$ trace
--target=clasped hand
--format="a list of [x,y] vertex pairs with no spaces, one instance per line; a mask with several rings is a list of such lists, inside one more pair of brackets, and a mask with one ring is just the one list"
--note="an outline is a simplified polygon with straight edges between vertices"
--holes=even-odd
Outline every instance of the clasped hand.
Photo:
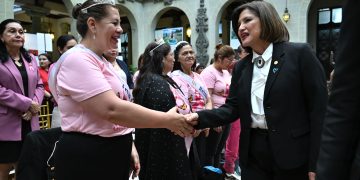
[[26,112],[22,114],[22,119],[26,120],[27,121],[31,120],[31,118],[35,115],[40,112],[40,107],[41,107],[37,102],[33,101],[32,101],[31,105],[27,111]]
[[197,119],[198,115],[195,113],[184,115],[177,113],[177,107],[174,107],[168,111],[167,114],[169,118],[167,122],[166,123],[166,128],[172,131],[173,133],[182,137],[189,136],[193,136],[194,132],[195,134],[195,129],[192,127],[195,126],[197,123]]

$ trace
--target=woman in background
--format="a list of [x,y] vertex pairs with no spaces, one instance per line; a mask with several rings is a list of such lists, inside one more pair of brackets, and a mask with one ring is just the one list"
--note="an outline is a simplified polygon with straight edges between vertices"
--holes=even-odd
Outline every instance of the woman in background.
[[[57,41],[57,47],[58,51],[60,54],[61,55],[73,47],[77,44],[77,41],[73,35],[63,35],[59,37]],[[55,128],[60,127],[61,123],[61,117],[60,112],[58,108],[57,104],[54,99],[54,107],[52,110],[52,115],[51,128]],[[49,72],[50,72],[56,62],[52,64],[51,64]]]
[[[193,112],[201,111],[205,109],[212,109],[212,103],[210,95],[207,89],[206,84],[198,73],[194,72],[196,64],[195,53],[192,47],[188,42],[184,41],[179,41],[174,50],[174,55],[175,61],[174,66],[174,70],[171,74],[171,76],[174,80],[180,87],[186,98],[189,104],[192,111]],[[209,130],[207,127],[206,129],[198,131],[197,132],[194,139],[196,147],[196,158],[198,158],[200,162],[200,167],[204,166],[206,146],[205,145],[206,138],[208,135]],[[199,173],[199,177],[203,176]]]
[[110,49],[106,51],[105,51],[103,55],[105,58],[106,59],[113,65],[114,69],[124,82],[126,82],[131,90],[134,88],[134,85],[132,77],[127,65],[125,62],[117,58],[119,52],[118,49]]
[[[141,165],[140,180],[152,180],[163,179],[182,180],[186,179],[189,180],[193,179],[192,177],[191,164],[188,156],[188,152],[190,148],[191,141],[186,137],[185,139],[164,128],[148,129],[141,129],[139,128],[135,130],[135,143],[139,153]],[[190,113],[190,108],[184,96],[179,87],[167,74],[173,69],[174,61],[173,54],[169,45],[161,41],[150,43],[145,50],[144,55],[144,63],[140,71],[136,84],[137,84],[133,92],[134,96],[134,102],[150,109],[166,112],[177,105],[179,113],[186,114]]]
[[[212,100],[213,108],[217,108],[224,104],[227,96],[228,96],[231,79],[231,75],[227,70],[232,62],[234,61],[235,53],[231,46],[225,45],[220,44],[216,46],[216,50],[214,54],[214,62],[206,68],[204,70],[200,75],[203,79],[207,87]],[[206,139],[206,152],[205,165],[213,166],[219,168],[220,166],[221,153],[225,145],[225,143],[229,133],[230,125],[226,125],[224,126],[220,126],[215,128],[211,128],[209,135]]]
[[38,56],[39,64],[40,66],[39,71],[40,77],[43,83],[44,87],[44,99],[42,103],[42,105],[46,105],[47,102],[50,110],[54,109],[53,108],[53,100],[52,95],[50,91],[48,83],[49,71],[50,66],[52,62],[50,57],[49,54],[44,53],[39,55]]
[[67,51],[68,50],[75,46],[77,43],[77,42],[76,38],[72,35],[62,35],[58,38],[57,43],[57,47],[58,51],[60,54],[61,55]]
[[134,73],[133,78],[134,86],[136,83],[136,81],[139,74],[140,70],[143,65],[144,61],[143,63],[144,59],[144,55],[142,54],[141,54],[138,59],[138,63],[137,68],[138,70]]
[[11,169],[15,167],[19,157],[22,147],[23,141],[29,132],[40,129],[39,128],[38,114],[40,110],[40,105],[43,99],[44,93],[43,85],[38,70],[37,62],[34,56],[28,53],[24,48],[25,37],[24,30],[19,21],[12,19],[6,19],[0,23],[0,108],[0,180],[8,180],[8,176]]

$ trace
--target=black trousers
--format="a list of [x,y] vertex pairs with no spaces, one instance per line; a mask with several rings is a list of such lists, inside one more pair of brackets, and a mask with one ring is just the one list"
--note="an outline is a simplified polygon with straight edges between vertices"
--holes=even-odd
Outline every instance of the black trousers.
[[249,157],[247,166],[242,168],[241,175],[241,180],[308,180],[308,165],[306,164],[300,167],[293,169],[281,169],[275,161],[268,138],[268,134],[266,130],[252,129],[250,142]]
[[126,135],[106,138],[98,136],[79,133],[68,133],[64,132],[57,145],[55,152],[55,179],[60,180],[77,180],[84,179],[88,180],[113,179],[125,180],[129,179],[130,160],[131,158],[132,140],[131,133]]
[[223,130],[219,133],[213,130],[213,128],[210,129],[209,135],[206,139],[205,165],[211,165],[218,168],[220,167],[221,155],[223,149],[224,149],[230,130],[230,124],[223,126]]

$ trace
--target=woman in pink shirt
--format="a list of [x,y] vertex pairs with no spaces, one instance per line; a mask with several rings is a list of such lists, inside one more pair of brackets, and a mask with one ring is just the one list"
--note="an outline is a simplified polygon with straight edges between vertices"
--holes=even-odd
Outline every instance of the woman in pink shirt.
[[[196,65],[195,54],[191,46],[188,42],[184,41],[180,41],[176,46],[174,52],[175,63],[174,64],[174,71],[170,74],[174,80],[179,86],[187,99],[188,99],[192,112],[200,111],[206,109],[212,109],[212,102],[208,91],[205,83],[201,76],[194,71]],[[199,156],[200,166],[203,166],[204,157],[205,153],[205,138],[207,137],[209,129],[208,128],[203,130],[204,132],[200,134],[201,130],[196,132],[194,141],[195,139],[196,150],[196,156]]]
[[[213,104],[213,108],[217,108],[224,104],[227,96],[228,96],[231,79],[231,75],[227,70],[230,65],[233,61],[235,56],[235,51],[229,46],[220,44],[216,46],[216,50],[214,54],[214,63],[205,68],[201,74],[201,78],[202,77],[206,83],[209,93],[211,96]],[[225,143],[229,133],[230,125],[225,125],[210,130],[209,136],[206,140],[206,165],[211,165],[215,167],[219,167],[220,163],[221,153],[225,145]]]
[[88,0],[73,7],[73,16],[77,21],[77,29],[82,38],[80,43],[63,54],[50,73],[50,88],[58,104],[61,114],[62,121],[61,126],[63,133],[57,144],[55,154],[55,177],[59,180],[84,179],[129,179],[130,161],[133,165],[131,168],[138,174],[140,166],[137,152],[132,139],[133,128],[166,128],[181,136],[189,135],[193,132],[193,128],[187,124],[184,116],[176,113],[176,107],[166,112],[161,112],[148,109],[130,102],[132,98],[126,82],[117,76],[115,71],[111,64],[102,57],[103,52],[109,49],[117,48],[118,40],[122,31],[119,12],[113,1],[106,1],[96,2],[92,0]]

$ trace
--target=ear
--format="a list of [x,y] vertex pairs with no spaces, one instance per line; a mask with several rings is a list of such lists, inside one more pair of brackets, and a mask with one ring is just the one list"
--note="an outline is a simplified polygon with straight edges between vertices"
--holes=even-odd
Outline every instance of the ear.
[[87,21],[87,24],[90,32],[92,32],[92,34],[96,33],[96,21],[93,17],[89,17]]

